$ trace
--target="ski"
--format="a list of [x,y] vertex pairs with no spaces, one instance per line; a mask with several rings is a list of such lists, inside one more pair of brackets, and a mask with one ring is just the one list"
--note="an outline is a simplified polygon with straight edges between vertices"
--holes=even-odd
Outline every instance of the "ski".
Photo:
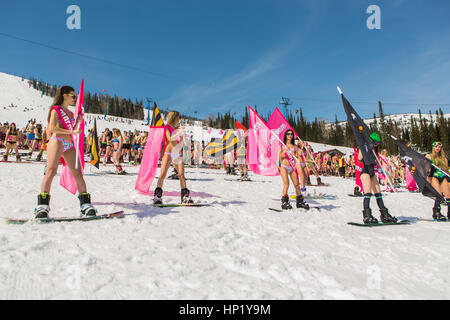
[[198,207],[209,206],[209,204],[195,203],[191,203],[193,204],[154,204],[151,206],[156,207],[162,208],[169,207]]
[[391,222],[385,223],[378,223],[368,224],[352,222],[349,222],[346,224],[350,225],[364,227],[376,227],[383,226],[402,225],[407,225],[411,224],[411,222],[407,220],[400,220],[402,221],[395,222],[389,223]]
[[61,222],[85,221],[90,221],[117,218],[124,218],[124,211],[119,211],[112,213],[95,216],[77,217],[69,217],[39,218],[23,219],[5,218],[7,224],[24,224],[28,222],[46,223]]

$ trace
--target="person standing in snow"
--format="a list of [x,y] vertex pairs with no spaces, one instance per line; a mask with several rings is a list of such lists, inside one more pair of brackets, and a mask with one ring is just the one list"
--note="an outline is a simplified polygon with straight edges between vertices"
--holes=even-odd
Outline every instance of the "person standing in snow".
[[[81,164],[76,169],[76,152],[71,135],[76,135],[81,133],[79,126],[82,119],[80,114],[76,120],[73,116],[73,114],[67,107],[75,105],[77,97],[73,88],[69,86],[64,86],[58,89],[48,115],[48,124],[47,129],[51,134],[47,148],[47,159],[46,172],[41,184],[41,190],[38,196],[38,204],[35,210],[35,218],[47,218],[50,210],[49,206],[51,185],[57,171],[60,159],[64,160],[76,182],[80,203],[80,214],[83,216],[96,216],[97,210],[91,205],[90,195],[87,191],[86,184],[81,171]],[[73,130],[65,129],[66,124],[61,122],[66,119],[72,123]]]
[[285,132],[283,141],[284,147],[280,145],[279,149],[278,158],[280,165],[279,169],[283,184],[282,199],[281,197],[282,206],[281,204],[282,209],[293,209],[289,202],[288,190],[289,188],[289,177],[290,177],[294,185],[296,193],[296,204],[297,208],[309,209],[309,205],[305,203],[305,201],[300,189],[300,186],[298,178],[295,167],[295,154],[297,154],[297,147],[294,143],[294,132],[290,129]]
[[[449,187],[450,178],[444,174],[446,173],[449,174],[449,165],[448,160],[442,147],[443,147],[441,142],[437,141],[432,143],[432,152],[426,155],[427,158],[430,159],[435,166],[441,168],[439,169],[432,167],[429,174],[429,178],[431,184],[436,190],[440,194],[444,194],[448,208],[447,217],[450,221],[450,185]],[[446,220],[444,216],[441,213],[441,204],[438,198],[435,202],[433,209],[433,219],[440,220]]]
[[161,169],[159,178],[157,183],[157,187],[154,192],[154,197],[153,202],[156,206],[162,204],[163,184],[166,176],[171,164],[172,164],[177,171],[179,177],[181,190],[181,203],[185,204],[194,203],[190,197],[190,191],[186,186],[186,182],[184,172],[184,165],[182,153],[182,141],[184,134],[184,127],[180,127],[180,116],[178,111],[170,111],[167,117],[167,122],[165,131],[164,150],[161,162]]
[[[382,198],[381,189],[377,178],[375,172],[375,165],[368,165],[364,164],[363,156],[361,151],[358,147],[358,161],[363,163],[363,168],[360,176],[363,187],[364,192],[363,209],[363,220],[365,224],[369,224],[378,223],[378,220],[372,216],[372,211],[370,208],[370,201],[372,194],[373,191],[381,214],[380,218],[383,223],[393,223],[397,222],[397,219],[389,214],[388,210],[385,206]],[[378,154],[377,150],[381,140],[379,135],[374,132],[370,134],[370,138],[374,144],[374,150],[375,154]]]

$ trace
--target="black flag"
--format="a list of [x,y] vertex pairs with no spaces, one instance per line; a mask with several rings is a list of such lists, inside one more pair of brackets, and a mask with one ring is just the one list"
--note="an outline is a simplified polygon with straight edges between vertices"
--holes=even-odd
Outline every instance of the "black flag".
[[370,130],[364,122],[356,112],[348,101],[340,91],[344,108],[347,116],[347,120],[351,128],[357,144],[363,155],[363,160],[365,165],[376,165],[377,163],[373,151],[373,144],[370,138]]
[[432,165],[432,161],[421,154],[408,147],[399,140],[392,136],[391,136],[394,140],[398,147],[401,156],[404,160],[413,177],[414,180],[421,191],[422,194],[435,200],[444,200],[442,196],[432,186],[428,181],[427,178],[430,172]]
[[97,128],[96,119],[94,119],[94,125],[92,130],[91,131],[91,142],[90,140],[91,146],[91,159],[90,163],[99,169],[99,157],[98,153],[99,147],[97,132]]

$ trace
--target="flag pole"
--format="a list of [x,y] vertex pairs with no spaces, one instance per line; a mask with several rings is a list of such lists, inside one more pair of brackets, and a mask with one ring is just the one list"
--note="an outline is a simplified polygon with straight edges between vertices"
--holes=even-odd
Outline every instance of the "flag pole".
[[[435,165],[431,162],[431,164],[435,169],[439,170],[445,174],[443,175],[445,175],[450,178],[450,175],[448,174],[442,169]],[[390,137],[395,140],[399,140],[398,139],[391,135]]]
[[376,154],[374,150],[372,150],[373,153],[376,159],[378,166],[380,167],[387,178],[390,185],[393,190],[395,190],[395,192],[398,192],[397,189],[395,189],[391,181],[390,176],[384,169],[382,165],[381,166],[381,162]]
[[[277,133],[276,132],[275,133],[273,129],[269,130],[273,133],[271,134],[274,134],[279,141],[284,147],[285,148],[287,148],[283,141],[279,138]],[[289,152],[297,162],[301,162],[294,156],[296,155],[292,154],[289,150],[287,150],[288,154]]]

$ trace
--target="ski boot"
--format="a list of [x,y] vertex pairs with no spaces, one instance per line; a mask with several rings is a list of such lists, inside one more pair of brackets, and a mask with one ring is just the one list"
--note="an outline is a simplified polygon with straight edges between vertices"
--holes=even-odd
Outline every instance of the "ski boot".
[[446,221],[447,219],[441,214],[440,209],[441,208],[433,208],[433,214],[432,216],[434,220],[442,221]]
[[380,218],[383,223],[395,223],[397,222],[397,218],[390,215],[387,208],[381,208],[380,211]]
[[40,155],[39,153],[36,158],[36,161],[41,161],[42,157],[41,153]]
[[321,186],[324,185],[325,185],[321,180],[321,179],[319,176],[317,179],[317,185]]
[[184,204],[190,204],[194,203],[193,200],[189,197],[190,193],[189,189],[185,188],[181,190],[181,203]]
[[159,205],[163,204],[162,200],[162,196],[163,192],[162,188],[157,187],[154,192],[153,204],[155,205]]
[[21,156],[22,155],[18,154],[16,156],[16,162],[21,162]]
[[284,210],[292,209],[292,207],[290,203],[289,202],[289,197],[288,195],[284,195],[281,199],[282,203],[281,208]]
[[90,195],[89,193],[83,193],[78,196],[78,197],[80,201],[80,216],[83,217],[87,217],[96,216],[97,212],[97,211],[93,205],[91,204]]
[[3,156],[3,161],[8,161],[8,155],[6,154],[4,155]]
[[306,202],[305,204],[305,200],[303,196],[304,195],[298,195],[296,198],[296,207],[298,208],[302,208],[308,210],[311,208],[309,206]]
[[247,172],[245,173],[244,174],[242,178],[242,181],[251,181],[251,179],[249,177]]
[[50,211],[49,203],[50,199],[50,195],[47,193],[40,193],[38,196],[38,204],[36,208],[35,209],[35,218],[38,219],[44,219],[49,217],[48,215]]
[[354,194],[355,196],[359,196],[362,197],[363,195],[359,189],[359,188],[357,185],[354,189]]
[[115,174],[122,175],[128,174],[123,170],[124,169],[120,166],[122,165],[117,165],[116,168],[116,170]]
[[363,210],[363,220],[364,224],[374,224],[378,223],[378,220],[376,218],[372,216],[372,212],[370,208]]
[[312,185],[311,182],[310,178],[308,175],[307,182],[307,186],[311,186]]

